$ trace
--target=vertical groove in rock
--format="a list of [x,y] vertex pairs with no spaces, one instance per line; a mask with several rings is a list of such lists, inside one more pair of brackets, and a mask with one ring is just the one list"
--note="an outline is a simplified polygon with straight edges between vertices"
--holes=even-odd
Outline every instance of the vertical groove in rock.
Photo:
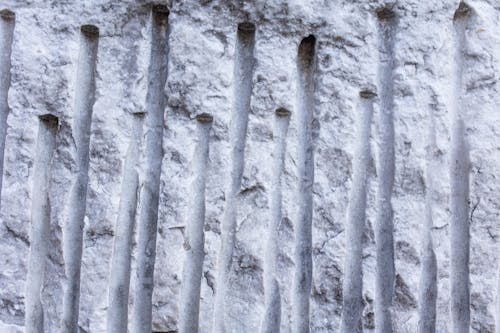
[[461,2],[454,15],[454,21],[456,45],[454,89],[453,95],[454,103],[451,113],[450,168],[450,184],[451,194],[450,201],[451,217],[450,240],[451,251],[450,258],[451,306],[451,320],[454,333],[462,333],[469,332],[470,322],[469,261],[469,209],[468,205],[469,195],[469,153],[465,137],[465,130],[462,116],[464,101],[463,73],[465,66],[466,32],[471,10],[465,3]]
[[302,40],[298,49],[298,58],[297,62],[298,70],[297,97],[298,150],[297,163],[299,181],[298,186],[297,200],[298,208],[295,226],[295,269],[292,296],[292,333],[306,333],[310,331],[309,323],[310,319],[309,306],[312,278],[312,224],[313,204],[312,189],[314,182],[314,149],[312,139],[312,125],[314,114],[314,84],[315,50],[316,38],[311,35]]
[[496,319],[495,323],[496,327],[496,333],[500,333],[500,272],[499,270],[498,279],[497,293],[496,300]]
[[340,332],[345,333],[357,332],[363,308],[362,292],[363,288],[362,277],[362,260],[363,244],[362,240],[366,216],[367,184],[367,173],[370,157],[370,130],[373,111],[373,98],[377,95],[373,92],[368,90],[362,90],[360,94],[359,114],[357,116],[357,144],[354,152],[353,167],[353,180],[349,200],[346,224],[346,255],[344,267],[343,296],[343,304],[341,320]]
[[15,13],[7,9],[5,9],[0,11],[0,195],[2,190],[3,177],[4,157],[5,143],[7,131],[7,118],[9,113],[8,94],[11,82],[11,61],[12,45],[15,22]]
[[152,297],[154,285],[154,270],[155,262],[160,181],[163,152],[162,144],[163,140],[164,114],[165,104],[164,89],[167,77],[168,55],[168,19],[169,11],[167,7],[162,5],[154,5],[152,9],[151,42],[150,61],[148,71],[148,88],[146,100],[146,112],[145,121],[146,125],[145,146],[145,152],[146,158],[144,170],[144,183],[141,195],[141,209],[138,227],[137,272],[137,278],[135,288],[135,304],[132,333],[152,332]]
[[255,25],[251,23],[246,22],[238,25],[235,52],[233,83],[233,110],[230,129],[231,150],[231,172],[227,187],[225,208],[221,228],[221,246],[217,261],[217,274],[214,310],[214,320],[212,332],[217,333],[224,333],[226,316],[225,304],[227,293],[228,279],[231,267],[234,247],[237,221],[237,195],[240,189],[244,166],[244,154],[252,88],[252,82],[254,63]]
[[99,32],[97,27],[90,25],[82,25],[81,30],[81,35],[75,91],[75,96],[73,120],[73,135],[76,151],[76,174],[69,195],[67,204],[68,216],[63,235],[63,250],[65,265],[66,283],[64,287],[63,305],[62,332],[74,333],[78,332],[78,319],[80,292],[80,279],[83,235],[88,179],[90,131],[93,107],[95,100],[95,88],[96,62],[98,46]]
[[436,149],[436,143],[435,122],[432,110],[428,113],[430,122],[429,129],[425,175],[426,188],[425,189],[425,209],[424,222],[422,226],[422,231],[421,268],[421,272],[419,284],[419,312],[418,333],[435,333],[436,323],[437,279],[437,263],[432,240],[433,216],[432,206],[434,190],[435,190],[433,178],[433,173],[436,167],[433,162]]
[[56,136],[58,128],[58,118],[52,115],[44,115],[39,117],[39,127],[33,173],[32,202],[31,215],[30,245],[26,283],[25,331],[25,333],[34,333],[43,332],[44,328],[44,319],[43,308],[41,300],[41,294],[45,272],[45,263],[49,246],[50,212],[49,191],[51,166],[56,144]]
[[277,278],[279,246],[278,230],[282,219],[282,185],[281,178],[284,170],[286,147],[286,140],[291,112],[283,108],[278,108],[275,113],[274,155],[273,155],[270,206],[270,214],[266,247],[264,262],[264,281],[265,303],[265,312],[261,332],[264,333],[280,333],[281,311],[281,295]]
[[377,209],[375,227],[376,255],[375,316],[375,333],[392,333],[392,320],[391,316],[395,274],[394,259],[393,212],[391,200],[394,182],[395,168],[394,125],[393,115],[394,109],[394,80],[393,75],[395,63],[394,47],[397,24],[397,19],[394,12],[388,8],[383,8],[377,11],[378,21],[378,29],[380,50],[379,55],[379,62],[380,110],[378,120],[379,149],[377,159],[377,168],[378,178],[376,208]]
[[107,315],[107,333],[116,333],[127,332],[128,316],[128,304],[130,284],[131,258],[133,239],[133,233],[135,225],[139,183],[138,170],[139,156],[144,113],[134,113],[132,117],[131,131],[132,135],[124,162],[120,201],[118,215],[115,227],[115,233],[113,251],[110,273],[109,292],[109,301]]
[[180,333],[197,333],[199,328],[200,289],[203,270],[204,252],[205,194],[209,155],[209,137],[213,119],[212,115],[204,113],[197,116],[198,137],[198,141],[195,148],[195,154],[193,164],[194,179],[191,185],[186,225],[186,237],[184,245],[186,252],[184,260],[183,275],[180,296],[179,329]]

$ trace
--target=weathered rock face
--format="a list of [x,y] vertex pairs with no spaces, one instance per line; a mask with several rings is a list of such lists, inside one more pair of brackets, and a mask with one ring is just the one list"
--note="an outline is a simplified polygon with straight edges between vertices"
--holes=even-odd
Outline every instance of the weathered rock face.
[[[173,332],[177,330],[187,219],[194,214],[192,203],[199,201],[191,183],[197,179],[195,149],[198,139],[195,115],[209,112],[214,118],[210,134],[209,167],[204,170],[206,178],[205,251],[201,284],[200,332],[211,332],[218,257],[235,141],[230,132],[235,100],[233,70],[238,23],[251,21],[256,26],[251,100],[244,151],[243,177],[234,202],[237,213],[233,260],[227,284],[226,320],[228,332],[256,332],[261,328],[265,306],[263,270],[268,229],[272,216],[271,202],[275,169],[275,110],[281,107],[291,111],[282,176],[282,216],[277,239],[279,252],[276,271],[281,293],[281,332],[292,331],[296,228],[305,198],[299,187],[312,192],[312,275],[310,301],[310,327],[312,332],[333,332],[339,329],[343,297],[344,261],[349,248],[346,233],[347,214],[356,170],[361,89],[377,87],[367,161],[366,221],[362,239],[363,285],[363,332],[375,331],[376,239],[383,163],[387,140],[378,132],[388,124],[381,122],[384,103],[382,90],[392,76],[395,167],[392,195],[395,271],[392,319],[395,332],[415,332],[418,323],[419,284],[428,223],[437,261],[437,332],[452,332],[450,287],[459,266],[452,265],[452,252],[467,244],[451,244],[454,221],[470,222],[470,311],[472,332],[495,332],[500,218],[500,125],[498,73],[500,69],[500,6],[496,0],[470,0],[466,23],[457,23],[458,1],[401,0],[390,5],[397,18],[394,36],[392,75],[385,75],[380,64],[385,57],[376,10],[386,4],[381,1],[299,1],[175,0],[170,4],[168,74],[165,92],[166,99],[153,302],[153,332]],[[70,188],[79,167],[73,129],[76,81],[81,24],[92,24],[99,27],[95,102],[91,124],[89,176],[83,244],[79,322],[80,332],[105,332],[109,278],[125,157],[134,132],[134,113],[145,112],[151,42],[151,2],[131,0],[55,1],[31,0],[4,0],[0,6],[16,12],[12,56],[11,79],[0,218],[0,332],[17,332],[23,330],[25,313],[25,287],[28,265],[30,219],[34,190],[33,186],[39,115],[50,114],[60,117],[49,187],[50,219],[45,275],[41,292],[45,332],[58,332],[62,315],[64,275],[63,228],[67,219]],[[316,37],[309,139],[304,141],[304,97],[299,78],[298,51],[300,42],[310,34]],[[312,187],[302,186],[305,143],[313,150],[314,181]],[[134,311],[137,243],[134,239],[129,314]],[[449,199],[463,200],[465,216],[459,215]],[[455,164],[461,162],[469,179],[457,177]],[[144,163],[139,162],[139,188],[144,184]],[[139,160],[146,160],[143,142]]]

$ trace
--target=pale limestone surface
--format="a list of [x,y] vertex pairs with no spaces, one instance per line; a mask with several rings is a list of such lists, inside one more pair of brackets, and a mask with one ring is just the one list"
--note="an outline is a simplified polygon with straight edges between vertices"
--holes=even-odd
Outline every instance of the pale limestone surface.
[[[293,270],[293,226],[296,213],[297,155],[296,82],[296,52],[301,39],[312,33],[317,37],[317,60],[314,125],[315,165],[313,228],[313,282],[311,300],[311,332],[332,332],[338,330],[342,300],[342,273],[345,254],[345,227],[347,203],[352,182],[352,158],[357,144],[355,134],[358,91],[377,82],[378,44],[375,11],[382,1],[265,0],[247,1],[228,0],[174,1],[171,5],[169,70],[165,93],[167,97],[153,314],[153,330],[176,331],[183,258],[183,233],[190,195],[191,170],[196,137],[195,115],[206,111],[214,115],[207,182],[205,260],[201,291],[200,332],[209,332],[212,322],[213,286],[229,166],[229,144],[228,131],[232,107],[233,58],[237,24],[245,20],[256,23],[255,67],[242,188],[239,196],[237,245],[230,289],[230,327],[233,332],[255,332],[260,328],[264,310],[263,263],[272,176],[272,137],[274,110],[281,106],[293,111],[288,133],[283,186],[283,219],[280,241],[283,252],[279,269],[283,297],[282,332],[290,332],[291,322],[290,293]],[[132,112],[144,112],[149,52],[148,28],[150,4],[144,1],[91,0],[87,1],[3,0],[0,6],[17,12],[12,58],[12,78],[0,219],[0,332],[22,331],[24,319],[24,286],[27,266],[33,166],[38,125],[37,114],[52,113],[61,118],[51,182],[52,226],[43,297],[46,317],[45,332],[57,332],[61,313],[64,273],[61,228],[66,217],[65,209],[75,158],[71,129],[80,25],[90,23],[100,27],[96,97],[92,125],[87,213],[84,241],[80,309],[81,332],[103,332],[106,326],[107,286],[120,193],[123,163],[131,136]],[[396,266],[396,288],[394,324],[398,332],[414,332],[418,321],[417,300],[420,269],[421,232],[425,224],[425,171],[431,112],[435,118],[437,151],[434,163],[433,237],[438,267],[437,332],[450,332],[449,307],[449,194],[450,110],[456,97],[453,89],[455,44],[452,18],[459,1],[400,0],[394,8],[399,18],[395,50],[395,105],[396,175],[393,195]],[[500,66],[500,4],[495,0],[470,0],[473,16],[466,34],[464,117],[471,161],[470,182],[471,244],[470,268],[472,332],[494,332],[500,226],[500,100],[498,77]],[[366,232],[364,239],[364,332],[373,331],[373,312],[375,253],[373,230],[377,174],[374,160],[370,171]],[[371,152],[374,159],[378,148],[375,115],[372,121]],[[379,111],[379,101],[375,100],[375,114]],[[134,264],[131,285],[135,285]]]

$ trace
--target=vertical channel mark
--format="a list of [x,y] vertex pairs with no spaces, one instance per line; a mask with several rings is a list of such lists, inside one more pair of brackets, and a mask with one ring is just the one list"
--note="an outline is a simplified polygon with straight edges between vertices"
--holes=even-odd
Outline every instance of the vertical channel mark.
[[343,303],[340,333],[349,333],[356,332],[359,324],[363,308],[362,291],[363,291],[362,274],[362,259],[363,243],[362,241],[366,216],[367,184],[367,173],[370,157],[370,132],[373,110],[373,99],[376,95],[373,91],[367,90],[362,90],[360,94],[359,114],[357,116],[357,144],[355,150],[353,164],[353,181],[350,194],[346,225],[346,257],[344,267],[343,296]]
[[78,333],[78,319],[80,292],[80,279],[83,235],[88,179],[90,133],[93,108],[95,100],[95,88],[96,62],[98,46],[99,30],[96,26],[88,25],[82,25],[81,30],[80,49],[78,61],[73,120],[73,135],[76,148],[77,159],[76,163],[77,171],[70,191],[67,209],[69,215],[64,229],[63,240],[63,252],[65,264],[66,282],[64,287],[63,304],[62,333]]
[[275,113],[274,155],[273,157],[270,204],[270,214],[266,247],[264,262],[264,281],[265,303],[265,312],[261,332],[264,333],[280,333],[281,311],[281,294],[277,277],[279,246],[278,242],[279,240],[278,233],[282,218],[282,184],[281,180],[284,170],[286,147],[286,140],[290,119],[291,112],[283,108],[278,108]]
[[312,138],[312,125],[314,113],[314,78],[316,38],[311,35],[302,40],[298,49],[298,58],[297,62],[298,70],[297,95],[298,150],[297,165],[299,180],[297,196],[298,211],[295,227],[295,270],[293,284],[292,333],[307,333],[310,329],[309,325],[310,319],[309,302],[312,280],[312,224],[313,204],[312,189],[314,181],[314,152]]
[[244,169],[244,154],[252,88],[252,83],[254,64],[255,24],[246,22],[238,25],[235,52],[233,82],[233,110],[230,129],[231,150],[231,171],[226,193],[226,201],[221,230],[221,246],[217,261],[217,274],[214,310],[214,320],[212,332],[217,333],[225,333],[226,314],[225,305],[227,293],[228,279],[231,267],[234,247],[237,221],[237,196],[241,187],[241,181]]
[[134,113],[132,117],[131,131],[132,135],[127,153],[125,158],[121,188],[121,195],[117,220],[115,227],[115,233],[112,260],[110,273],[109,300],[107,315],[107,333],[116,333],[127,332],[128,316],[128,304],[130,284],[131,258],[133,238],[133,234],[135,225],[139,183],[138,170],[139,156],[144,113]]
[[30,248],[28,262],[28,269],[26,281],[26,301],[25,324],[25,333],[34,333],[43,332],[44,326],[44,318],[41,294],[45,272],[45,263],[48,251],[48,244],[50,224],[50,213],[49,190],[51,166],[56,144],[56,136],[58,128],[58,118],[52,115],[48,114],[39,117],[39,126],[33,175],[30,242]]
[[8,92],[10,88],[11,80],[11,59],[13,36],[15,24],[15,13],[7,9],[0,10],[0,195],[1,195],[3,176],[4,157],[5,143],[7,131],[7,118],[9,113],[8,96]]
[[204,256],[204,234],[205,212],[205,193],[209,153],[209,136],[213,118],[210,114],[203,113],[197,116],[198,137],[193,164],[194,179],[191,185],[190,198],[190,205],[188,209],[186,236],[185,245],[186,253],[184,261],[183,274],[180,297],[179,328],[180,333],[197,333],[199,328],[199,314],[201,281],[202,277]]
[[395,13],[390,8],[383,8],[377,11],[380,49],[379,56],[379,62],[380,110],[378,120],[378,129],[379,145],[377,170],[379,177],[378,181],[376,205],[377,209],[375,230],[376,250],[375,326],[375,333],[389,333],[393,332],[391,315],[395,276],[394,257],[393,220],[393,212],[391,200],[394,182],[395,166],[394,127],[393,119],[394,107],[394,80],[393,75],[395,64],[394,48],[397,20]]
[[425,209],[424,222],[422,226],[421,272],[419,286],[419,314],[418,333],[431,333],[435,332],[436,322],[437,280],[437,263],[432,240],[433,214],[432,206],[433,196],[435,190],[433,177],[433,173],[436,167],[434,163],[434,156],[436,149],[436,143],[435,122],[431,107],[429,114],[430,125],[429,129],[425,176],[426,187],[425,192]]
[[464,98],[463,73],[465,67],[466,31],[469,19],[472,13],[471,8],[462,1],[454,15],[454,21],[456,44],[454,90],[454,104],[451,112],[450,169],[450,183],[451,195],[450,199],[451,219],[450,239],[451,257],[450,271],[451,293],[451,320],[454,333],[468,333],[470,329],[470,302],[469,279],[469,239],[470,235],[469,226],[469,209],[468,205],[469,195],[469,152],[465,137],[465,131],[463,119]]
[[496,323],[495,321],[496,327],[496,333],[500,333],[500,273],[499,271],[498,280],[497,292],[496,301]]
[[156,252],[156,244],[160,181],[163,152],[162,144],[163,140],[164,115],[165,105],[164,88],[166,83],[168,66],[168,21],[169,11],[167,7],[162,5],[154,5],[152,9],[151,42],[150,64],[148,70],[148,88],[146,100],[146,112],[145,121],[146,125],[145,146],[146,162],[144,172],[144,184],[141,195],[141,207],[140,218],[138,226],[137,277],[135,289],[135,307],[132,333],[152,332],[152,297],[154,285],[154,271]]

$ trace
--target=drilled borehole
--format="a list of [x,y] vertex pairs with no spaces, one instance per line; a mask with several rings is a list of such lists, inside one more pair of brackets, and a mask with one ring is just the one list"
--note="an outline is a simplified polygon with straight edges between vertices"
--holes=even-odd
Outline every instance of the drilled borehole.
[[12,11],[8,9],[4,9],[0,11],[0,17],[3,19],[8,21],[15,20],[15,13]]
[[65,282],[63,294],[62,325],[66,331],[76,332],[78,328],[80,283],[83,243],[83,233],[86,210],[86,200],[88,181],[90,132],[95,94],[96,66],[98,43],[98,28],[92,25],[82,25],[80,29],[82,34],[77,69],[73,115],[73,132],[77,155],[76,160],[79,174],[75,175],[69,195],[69,199],[66,203],[68,211],[68,218],[65,222],[63,237],[63,252],[65,256],[65,273],[68,278]]
[[453,19],[456,20],[468,17],[471,13],[472,11],[471,7],[464,2],[460,2],[458,9],[455,11]]
[[214,304],[214,312],[213,332],[225,332],[226,316],[225,301],[228,288],[227,287],[234,248],[237,223],[236,217],[238,212],[237,194],[240,190],[245,162],[244,154],[246,141],[246,137],[252,92],[252,82],[255,61],[254,57],[255,37],[255,28],[248,30],[241,29],[242,25],[239,25],[236,35],[236,40],[234,58],[234,67],[233,108],[231,116],[231,125],[229,129],[229,136],[231,144],[230,173],[227,183],[227,193],[223,219],[221,223],[221,246],[218,254],[217,265],[216,289]]
[[131,114],[135,117],[140,118],[144,118],[146,114],[145,112],[134,112]]
[[267,238],[265,247],[263,281],[265,301],[265,312],[262,324],[261,332],[279,332],[281,324],[281,304],[280,287],[277,280],[280,252],[280,243],[279,230],[283,215],[282,210],[282,183],[281,179],[284,172],[286,149],[286,140],[289,122],[290,111],[280,106],[275,112],[275,126],[273,132],[273,141],[274,147],[272,157],[272,176],[269,201],[269,216],[267,230]]
[[169,11],[168,7],[166,5],[162,5],[158,4],[159,5],[154,5],[152,8],[153,19],[155,24],[161,26],[161,25],[165,25],[168,23]]
[[82,25],[80,29],[82,34],[87,37],[90,38],[95,38],[99,37],[99,29],[98,27],[94,25],[86,24],[87,25]]
[[292,318],[293,326],[291,331],[295,333],[304,332],[309,332],[310,314],[310,296],[312,284],[312,232],[313,200],[312,189],[314,182],[314,152],[312,132],[312,125],[314,121],[314,66],[316,38],[312,34],[302,40],[299,46],[297,57],[298,72],[297,79],[297,102],[298,146],[297,167],[300,179],[297,189],[297,200],[300,204],[297,213],[297,221],[295,229],[295,268],[292,289]]
[[276,116],[281,117],[290,117],[291,113],[290,111],[282,107],[279,107],[275,112]]
[[255,24],[250,22],[243,22],[238,25],[238,31],[247,32],[255,32],[256,28]]
[[380,111],[376,120],[378,124],[377,136],[379,141],[379,148],[377,152],[377,164],[378,180],[376,198],[377,213],[375,217],[375,225],[374,232],[377,245],[376,252],[376,273],[374,309],[376,332],[393,332],[392,327],[393,322],[391,312],[386,310],[393,305],[394,282],[395,274],[394,261],[393,208],[391,202],[395,171],[394,118],[393,120],[394,104],[395,35],[397,31],[395,15],[391,8],[384,7],[378,10],[379,60],[378,69],[379,77]]
[[208,173],[207,171],[209,164],[209,155],[210,125],[213,120],[213,115],[206,113],[201,113],[195,117],[199,124],[197,131],[197,141],[195,147],[194,157],[190,167],[195,180],[190,185],[188,198],[188,209],[186,213],[186,227],[184,231],[185,240],[184,247],[186,250],[183,267],[182,278],[183,283],[180,290],[179,325],[179,332],[198,332],[199,328],[199,316],[201,288],[201,282],[203,273],[204,251],[204,245],[205,199],[206,181]]
[[314,35],[309,35],[309,36],[303,39],[300,44],[298,54],[300,63],[305,67],[309,67],[313,63],[315,51],[315,47],[316,39]]
[[167,6],[166,5],[156,4],[158,5],[153,5],[152,10],[153,13],[157,15],[169,16],[169,10]]
[[373,110],[373,104],[371,98],[377,95],[370,89],[364,89],[360,91],[360,97],[369,99],[358,104],[356,118],[356,142],[352,164],[353,175],[352,178],[352,186],[349,195],[345,227],[346,251],[346,255],[344,261],[343,300],[341,323],[339,333],[347,333],[356,332],[356,328],[362,315],[363,308],[362,301],[363,279],[362,269],[363,235],[366,218],[367,196],[367,181],[366,177],[369,167],[371,154],[370,151],[370,132]]
[[151,19],[149,64],[147,76],[148,80],[145,108],[147,113],[144,124],[147,129],[144,139],[145,144],[144,151],[146,162],[144,166],[145,174],[143,181],[144,185],[141,190],[141,198],[139,218],[137,225],[137,254],[136,265],[137,275],[135,283],[135,307],[133,313],[133,332],[150,332],[152,327],[152,297],[156,251],[156,237],[158,224],[158,207],[160,192],[160,181],[162,158],[162,147],[163,127],[158,125],[164,122],[165,98],[163,90],[167,79],[168,57],[168,7],[156,5],[152,7]]
[[213,120],[213,116],[211,114],[207,113],[201,113],[196,116],[196,120],[201,123],[211,123]]
[[42,332],[44,324],[44,313],[42,303],[41,292],[43,288],[45,264],[45,259],[49,251],[49,233],[51,219],[49,197],[50,176],[52,167],[52,161],[54,153],[56,149],[56,139],[58,124],[58,118],[49,114],[39,115],[39,125],[33,169],[32,197],[30,229],[30,246],[28,258],[28,265],[25,288],[25,332],[29,333],[36,332]]
[[131,260],[133,237],[136,221],[138,202],[138,193],[139,183],[138,168],[140,157],[140,150],[144,112],[132,113],[132,119],[130,129],[130,140],[123,167],[119,208],[115,226],[115,233],[109,279],[109,289],[107,319],[107,333],[127,332],[128,316],[128,302],[130,290]]
[[57,127],[58,125],[58,117],[52,114],[44,114],[39,116],[39,119],[44,122],[47,126],[53,127]]
[[373,91],[368,89],[364,89],[359,92],[360,97],[366,99],[370,99],[375,97],[378,95]]
[[254,24],[250,22],[243,22],[238,25],[237,34],[238,42],[242,50],[247,49],[249,52],[252,48],[253,50],[253,45],[255,41],[255,34],[256,28]]
[[465,112],[464,93],[464,70],[467,65],[465,58],[467,43],[466,31],[468,27],[468,22],[472,9],[462,1],[454,15],[455,37],[456,43],[454,99],[457,101],[451,111],[452,116],[450,142],[450,167],[450,209],[451,213],[450,244],[450,277],[451,295],[450,308],[452,323],[452,332],[468,332],[470,328],[470,291],[469,282],[470,240],[469,207],[467,203],[470,197],[469,180],[469,152],[463,117]]
[[[5,9],[0,12],[1,21],[0,28],[0,97],[1,95],[0,101],[0,175],[3,175],[4,154],[5,142],[6,138],[7,120],[10,110],[7,96],[10,88],[11,80],[11,61],[12,45],[14,33],[14,27],[15,25],[14,20],[15,15],[12,11]],[[2,188],[2,177],[0,177],[0,192]]]
[[378,19],[383,20],[390,20],[396,17],[395,13],[392,8],[386,7],[382,7],[376,11],[376,16],[377,14]]

